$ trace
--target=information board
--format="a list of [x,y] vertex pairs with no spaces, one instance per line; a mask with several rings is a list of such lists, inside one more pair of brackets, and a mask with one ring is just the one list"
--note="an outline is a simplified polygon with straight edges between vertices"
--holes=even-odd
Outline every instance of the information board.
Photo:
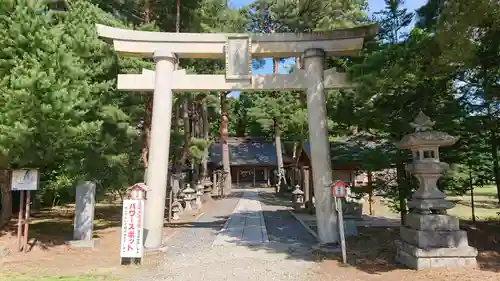
[[39,171],[36,169],[18,169],[12,171],[11,182],[11,191],[32,191],[37,190],[39,182]]

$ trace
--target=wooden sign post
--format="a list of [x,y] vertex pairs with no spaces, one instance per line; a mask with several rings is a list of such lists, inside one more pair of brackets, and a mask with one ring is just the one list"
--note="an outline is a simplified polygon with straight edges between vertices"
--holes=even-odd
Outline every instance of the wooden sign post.
[[343,263],[347,263],[346,252],[346,244],[345,239],[344,226],[342,206],[342,202],[341,198],[345,198],[347,193],[345,183],[342,181],[335,181],[331,186],[332,192],[332,196],[334,197],[336,209],[338,213],[339,236],[340,236],[341,247]]
[[18,229],[17,233],[18,247],[19,251],[28,252],[28,235],[29,227],[30,211],[31,195],[31,191],[38,189],[39,181],[39,171],[36,169],[20,169],[18,170],[13,170],[11,178],[11,191],[20,191],[20,206],[18,218]]

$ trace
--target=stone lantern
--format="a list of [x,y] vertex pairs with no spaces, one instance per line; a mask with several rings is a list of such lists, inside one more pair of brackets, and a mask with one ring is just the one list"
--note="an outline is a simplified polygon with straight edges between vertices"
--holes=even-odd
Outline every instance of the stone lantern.
[[179,220],[179,214],[182,210],[182,207],[180,202],[178,201],[174,201],[176,202],[173,202],[171,210],[172,214],[172,220]]
[[192,205],[196,199],[195,193],[196,191],[190,187],[190,184],[185,185],[188,186],[183,190],[185,206],[185,211],[191,211],[192,209]]
[[437,181],[449,165],[439,161],[439,147],[454,145],[459,138],[432,129],[434,123],[422,111],[411,125],[415,129],[414,133],[405,136],[399,143],[399,148],[412,150],[413,162],[406,166],[406,170],[414,175],[419,180],[419,187],[412,197],[408,205],[410,212],[405,219],[405,223],[400,232],[401,240],[396,242],[397,250],[397,260],[408,267],[416,269],[433,268],[449,268],[467,266],[476,266],[477,250],[468,245],[467,233],[459,229],[459,220],[455,217],[447,215],[446,211],[455,205],[445,199],[446,195],[437,188]]
[[196,199],[195,201],[197,209],[200,210],[202,207],[202,199],[201,199],[204,193],[204,188],[205,188],[201,183],[199,180],[196,186]]
[[292,192],[293,196],[293,207],[295,210],[299,210],[304,208],[304,192],[301,190],[299,185],[296,185],[294,191]]
[[201,183],[204,187],[204,195],[203,199],[205,200],[210,199],[210,194],[212,190],[212,184],[213,184],[211,179],[208,176],[203,179],[202,179]]

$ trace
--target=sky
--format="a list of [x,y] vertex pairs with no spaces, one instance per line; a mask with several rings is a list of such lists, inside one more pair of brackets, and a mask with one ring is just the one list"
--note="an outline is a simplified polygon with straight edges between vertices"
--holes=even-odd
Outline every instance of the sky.
[[[368,13],[370,17],[374,12],[377,12],[383,9],[385,5],[385,0],[368,0]],[[256,69],[252,71],[253,75],[264,74],[272,74],[272,59],[265,59],[266,62],[263,67]],[[412,12],[416,9],[424,5],[428,0],[406,0],[404,4],[405,8]],[[229,3],[230,7],[239,8],[249,4],[253,2],[253,0],[230,0]],[[287,73],[288,69],[287,66],[294,63],[294,59],[288,59],[279,64],[279,73]],[[235,97],[239,96],[239,92],[233,92],[229,95]]]

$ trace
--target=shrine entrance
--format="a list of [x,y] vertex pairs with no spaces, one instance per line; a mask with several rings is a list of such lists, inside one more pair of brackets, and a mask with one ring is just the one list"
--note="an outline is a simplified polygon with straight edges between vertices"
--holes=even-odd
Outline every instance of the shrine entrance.
[[[145,70],[140,74],[118,74],[118,89],[128,91],[153,92],[153,103],[149,155],[146,182],[149,188],[145,210],[144,231],[146,248],[157,248],[161,246],[166,193],[172,110],[172,96],[174,92],[201,91],[282,91],[305,90],[307,94],[308,117],[315,196],[319,238],[321,244],[338,242],[336,213],[333,207],[329,186],[333,182],[332,177],[327,125],[325,89],[349,87],[345,73],[338,73],[335,68],[324,70],[325,56],[356,56],[363,47],[364,37],[376,35],[379,28],[375,25],[317,33],[232,34],[144,32],[97,25],[99,37],[112,41],[115,49],[121,55],[154,58],[156,65],[155,70]],[[300,57],[303,68],[288,74],[252,75],[252,58],[277,58]],[[226,75],[207,75],[187,74],[184,69],[175,70],[175,64],[179,58],[191,58],[226,59]]]

